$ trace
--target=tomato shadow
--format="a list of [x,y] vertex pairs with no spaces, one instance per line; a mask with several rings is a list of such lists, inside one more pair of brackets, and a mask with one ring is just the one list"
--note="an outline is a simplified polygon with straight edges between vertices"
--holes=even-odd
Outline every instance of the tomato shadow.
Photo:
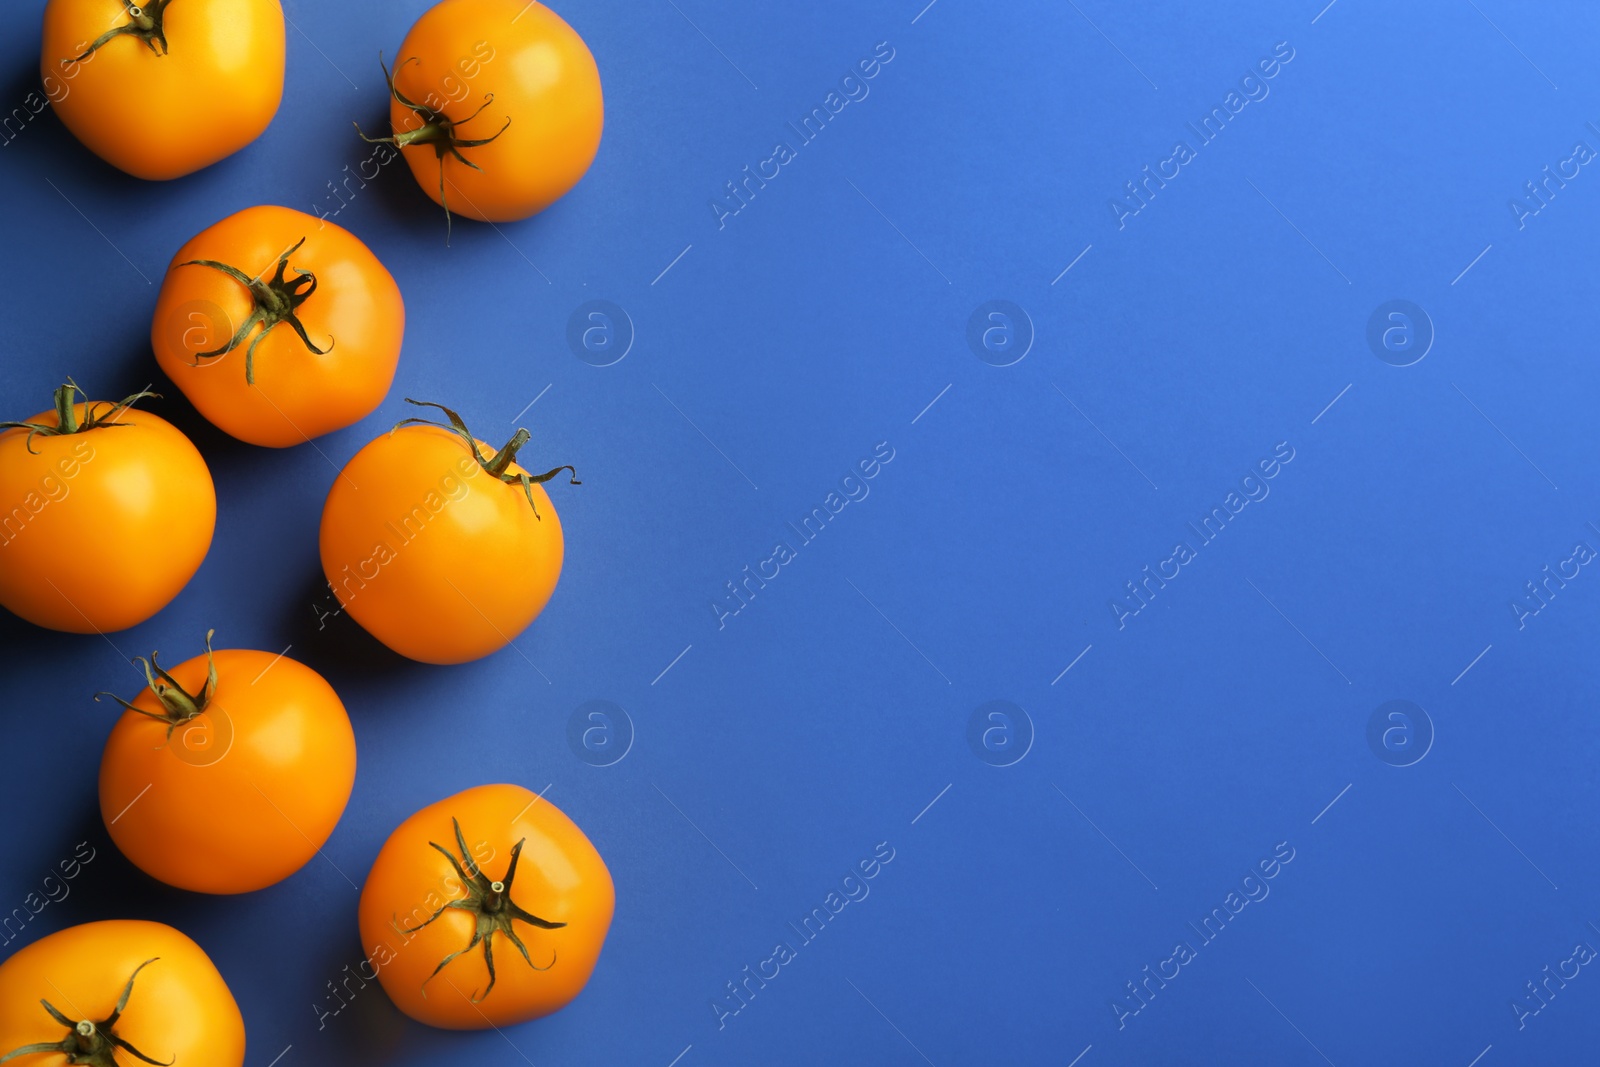
[[308,650],[307,662],[325,675],[337,690],[343,691],[342,683],[369,688],[379,680],[387,687],[402,689],[438,669],[395,653],[366,631],[343,608],[320,569],[316,568],[304,575],[291,611],[283,621],[282,629],[285,640]]

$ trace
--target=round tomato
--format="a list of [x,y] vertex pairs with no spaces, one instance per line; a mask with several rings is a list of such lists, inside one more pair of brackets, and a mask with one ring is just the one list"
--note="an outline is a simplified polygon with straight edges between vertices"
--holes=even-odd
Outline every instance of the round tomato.
[[76,633],[103,633],[135,626],[165,607],[195,574],[210,547],[216,516],[215,488],[204,460],[187,437],[160,417],[131,407],[134,402],[156,394],[140,393],[118,402],[76,402],[77,386],[70,381],[55,392],[56,408],[25,421],[0,424],[0,605],[39,626]]
[[141,179],[166,180],[189,174],[227,157],[254,141],[269,126],[282,98],[285,68],[285,25],[280,0],[49,0],[44,15],[41,69],[46,89],[61,120],[85,146],[113,165]]
[[275,884],[303,867],[329,839],[354,787],[356,745],[347,713],[332,687],[314,670],[284,656],[252,650],[211,650],[208,632],[205,653],[166,671],[154,659],[138,659],[150,684],[131,703],[112,697],[126,709],[106,743],[99,779],[100,808],[111,837],[127,858],[151,876],[181,889],[218,894],[244,893]]
[[614,912],[614,887],[608,868],[584,833],[560,810],[522,786],[501,784],[475,787],[422,809],[400,825],[383,845],[362,890],[358,916],[362,942],[382,986],[401,1011],[420,1022],[447,1029],[477,1029],[515,1024],[554,1012],[577,996],[593,972]]
[[67,1064],[112,1067],[136,1062],[213,1067],[241,1067],[245,1059],[245,1027],[237,1003],[212,961],[196,943],[172,927],[149,921],[111,920],[69,927],[24,947],[0,965],[0,1060],[42,1065]]
[[603,125],[603,103],[598,69],[587,45],[565,21],[543,4],[524,0],[442,0],[416,22],[401,45],[392,75],[385,69],[391,93],[391,137],[374,139],[399,146],[419,185],[447,211],[486,221],[513,221],[536,214],[566,193],[587,171],[598,149]]
[[195,236],[173,257],[157,301],[151,337],[158,363],[206,418],[235,438],[259,445],[283,448],[350,425],[374,411],[386,395],[395,373],[404,330],[404,305],[395,280],[368,248],[348,230],[283,206],[256,206],[232,215]]
[[410,418],[357,453],[334,481],[320,523],[320,553],[325,575],[342,605],[366,630],[396,652],[424,663],[450,664],[479,659],[510,644],[546,606],[559,577],[565,551],[561,523],[542,485],[563,471],[572,472],[571,484],[580,484],[569,465],[532,476],[514,460],[531,435],[522,428],[499,453],[472,436],[454,410],[426,403],[446,413],[450,426]]

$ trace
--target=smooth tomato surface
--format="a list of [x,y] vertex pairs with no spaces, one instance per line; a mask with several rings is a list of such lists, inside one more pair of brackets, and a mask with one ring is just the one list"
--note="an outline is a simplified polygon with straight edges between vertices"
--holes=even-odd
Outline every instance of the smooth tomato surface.
[[[174,256],[159,294],[150,337],[159,365],[207,419],[236,438],[263,446],[288,447],[352,424],[372,412],[385,398],[394,376],[404,334],[405,306],[394,278],[363,242],[341,227],[283,206],[256,206],[226,218],[193,237]],[[316,285],[294,311],[312,343],[325,353],[312,352],[287,321],[257,326],[232,350],[210,358],[200,355],[225,347],[258,307],[250,289],[226,273],[192,261],[207,260],[231,266],[252,278],[272,279],[281,256],[302,241],[287,258],[286,278],[292,283],[300,272],[309,272]],[[247,356],[254,381],[246,381]]]
[[[378,438],[357,453],[332,484],[320,524],[320,554],[325,574],[340,602],[363,628],[396,652],[418,661],[442,664],[466,662],[486,656],[514,640],[542,610],[555,589],[563,561],[564,541],[559,517],[541,485],[532,485],[532,507],[521,485],[503,483],[483,470],[459,435],[433,426],[404,426]],[[479,440],[478,447],[488,457],[496,451]],[[513,463],[508,473],[519,474],[523,468]]]
[[[422,809],[400,825],[383,845],[363,888],[359,912],[362,943],[384,989],[402,1011],[418,1021],[448,1029],[476,1029],[513,1024],[551,1013],[569,1003],[590,979],[614,912],[614,885],[604,862],[583,832],[559,809],[522,786],[499,784],[475,787]],[[474,869],[465,862],[460,842],[485,882],[504,885],[518,841],[523,842],[506,895],[522,911],[558,928],[549,929],[516,919],[510,925],[528,952],[527,960],[502,931],[488,938],[494,964],[493,987],[481,942],[433,974],[445,957],[469,946],[477,926],[474,912],[444,905],[471,901]],[[451,852],[462,871],[435,848],[435,844]]]
[[[25,946],[0,965],[0,1056],[29,1045],[66,1039],[71,1032],[48,1014],[40,1000],[47,1001],[72,1021],[102,1022],[111,1016],[131,977],[137,972],[128,1001],[111,1032],[156,1062],[195,1067],[239,1067],[244,1063],[245,1031],[241,1013],[228,987],[207,954],[193,941],[173,927],[147,921],[111,920],[70,927]],[[17,1058],[17,1065],[49,1067],[70,1062],[62,1053],[38,1053]],[[127,1052],[117,1052],[116,1063],[129,1064],[140,1062]]]
[[[166,723],[126,710],[112,731],[103,754],[99,782],[100,808],[111,838],[130,861],[160,881],[192,891],[223,894],[242,893],[270,886],[299,870],[328,839],[343,812],[354,785],[357,747],[347,713],[332,687],[314,670],[288,657],[255,650],[217,650],[214,655],[218,681],[204,712],[169,731]],[[186,693],[200,695],[207,682],[207,659],[204,653],[168,671]],[[153,714],[164,714],[162,702],[147,686],[131,703]]]
[[285,65],[285,25],[280,0],[168,0],[160,15],[166,41],[165,55],[134,34],[116,35],[85,58],[78,59],[106,30],[135,23],[123,0],[50,0],[44,14],[41,69],[46,85],[64,85],[66,91],[54,103],[61,120],[84,145],[111,164],[137,177],[160,181],[185,175],[225,158],[254,141],[269,125],[282,99]]
[[[586,43],[561,17],[541,3],[524,0],[443,0],[415,22],[396,55],[395,88],[411,102],[429,107],[462,124],[456,132],[459,139],[485,139],[506,128],[492,143],[460,150],[480,171],[426,145],[405,146],[402,154],[427,195],[456,213],[481,220],[512,222],[543,210],[573,187],[591,165],[600,144],[604,109],[598,68]],[[391,99],[391,121],[396,132],[416,129],[422,124],[413,109]],[[443,166],[444,194],[440,193],[440,162]],[[484,107],[487,93],[495,98]]]
[[[39,626],[76,633],[102,633],[126,629],[153,616],[176,596],[198,569],[210,546],[217,512],[214,485],[204,460],[186,436],[159,416],[130,407],[115,418],[118,426],[103,426],[80,433],[33,437],[30,453],[27,429],[0,431],[0,605]],[[27,421],[59,426],[55,411],[46,411]],[[81,422],[89,405],[73,406]],[[100,411],[112,405],[97,401]]]

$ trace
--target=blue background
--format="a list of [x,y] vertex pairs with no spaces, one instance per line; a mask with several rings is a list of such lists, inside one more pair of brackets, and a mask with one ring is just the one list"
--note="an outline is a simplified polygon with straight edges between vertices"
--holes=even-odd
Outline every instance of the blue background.
[[[1581,141],[1600,150],[1595,7],[1486,0],[1385,6],[1360,0],[1145,5],[831,0],[758,8],[725,0],[583,0],[557,5],[597,55],[609,112],[599,157],[576,191],[538,218],[498,229],[462,222],[446,248],[441,215],[400,166],[386,168],[332,217],[366,240],[398,277],[411,314],[399,375],[386,405],[358,426],[286,452],[242,446],[206,425],[158,373],[148,348],[149,314],[169,255],[196,230],[258,201],[332,212],[330,188],[369,155],[349,126],[380,127],[387,112],[376,56],[393,52],[426,0],[290,1],[288,92],[263,139],[208,171],[167,185],[137,182],[93,158],[46,112],[0,146],[0,192],[6,205],[4,418],[31,416],[67,374],[108,398],[157,382],[156,410],[192,434],[219,484],[217,540],[198,576],[168,610],[109,640],[53,634],[1,619],[7,697],[0,909],[12,909],[83,839],[99,854],[24,937],[111,916],[174,922],[211,953],[243,1005],[253,1064],[814,1064],[1578,1063],[1600,1038],[1600,976],[1586,967],[1521,1027],[1511,1002],[1582,943],[1600,947],[1594,652],[1600,582],[1586,567],[1522,625],[1510,603],[1582,541],[1600,548],[1592,426],[1600,176],[1587,166],[1521,227],[1508,202]],[[355,795],[325,854],[284,884],[238,900],[193,896],[152,883],[115,853],[96,811],[97,752],[114,713],[90,694],[138,689],[127,655],[190,656],[208,626],[225,646],[284,650],[329,677],[351,710],[361,752]],[[587,830],[615,874],[617,916],[593,982],[563,1013],[498,1034],[450,1035],[406,1021],[374,984],[333,1016],[326,986],[359,960],[355,891],[388,831],[420,805],[497,779],[540,789]],[[406,395],[451,402],[488,439],[528,424],[538,462],[576,464],[586,484],[552,491],[568,536],[567,568],[550,607],[510,651],[455,669],[403,662],[340,616],[319,627],[318,513],[339,464],[401,416]],[[722,228],[708,203],[883,40],[895,59]],[[721,620],[710,605],[882,440],[896,457],[740,614]],[[1110,203],[1281,42],[1295,58],[1121,229]],[[741,1011],[720,1020],[711,1004],[884,841],[896,859]],[[1135,617],[1109,606],[1282,441],[1295,459]],[[590,366],[565,341],[573,310],[599,298],[624,308],[636,337],[621,363]],[[1393,298],[1420,305],[1437,335],[1423,360],[1396,368],[1367,344],[1368,318]],[[605,768],[567,741],[572,716],[591,699],[625,708],[633,746]],[[37,10],[0,38],[0,103],[19,106],[37,82]],[[1033,335],[1025,359],[996,368],[968,343],[968,319],[992,299],[1013,300],[1012,341]],[[1295,856],[1210,945],[1190,929],[1282,842]],[[1419,716],[1386,747],[1367,742],[1373,711],[1397,698],[1425,708],[1435,738],[1420,763],[1392,766],[1426,734]],[[1112,1005],[1183,939],[1198,954],[1135,1015]],[[974,710],[997,698],[1021,706],[985,746],[968,742]]]

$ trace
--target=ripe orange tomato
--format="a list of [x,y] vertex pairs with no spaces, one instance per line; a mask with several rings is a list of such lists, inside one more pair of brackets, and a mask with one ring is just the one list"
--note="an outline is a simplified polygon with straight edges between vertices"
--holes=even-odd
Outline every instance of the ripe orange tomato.
[[473,788],[422,809],[400,825],[383,845],[362,890],[358,917],[362,941],[383,988],[401,1011],[420,1022],[447,1029],[477,1029],[515,1024],[557,1011],[579,994],[594,969],[614,911],[614,887],[608,868],[584,833],[560,810],[522,786],[501,784]]
[[587,171],[598,149],[603,125],[603,102],[598,68],[587,45],[565,21],[543,4],[524,0],[442,0],[415,23],[401,45],[390,81],[392,137],[372,139],[399,145],[420,186],[446,210],[481,220],[510,222],[536,214],[566,193]]
[[63,122],[85,146],[113,165],[141,179],[166,180],[189,174],[235,153],[258,138],[274,117],[282,97],[285,67],[285,25],[280,0],[49,0],[44,15],[41,70],[48,86],[65,79],[69,89],[54,105]]
[[275,884],[303,867],[326,842],[342,814],[352,790],[356,763],[355,739],[346,711],[332,688],[317,672],[287,657],[251,650],[212,651],[208,632],[205,652],[166,672],[154,660],[139,659],[150,685],[131,702],[112,697],[126,709],[107,741],[100,770],[100,807],[112,840],[133,863],[160,881],[192,891],[223,894],[245,893]]
[[133,627],[165,607],[190,580],[207,554],[215,526],[216,504],[213,482],[204,460],[187,437],[160,417],[129,406],[153,393],[139,393],[120,402],[76,402],[77,386],[70,381],[55,392],[56,407],[25,422],[0,422],[0,606],[40,626],[76,633],[103,633]]
[[283,206],[256,206],[230,216],[191,239],[172,259],[158,299],[150,337],[159,365],[207,419],[236,438],[258,445],[283,448],[350,425],[374,411],[386,395],[395,373],[404,330],[404,304],[393,277],[361,241],[345,229]]
[[194,941],[170,926],[148,921],[112,920],[69,927],[24,947],[0,965],[0,1059],[30,1064],[80,1064],[107,1067],[134,1062],[242,1067],[246,1040],[243,1020],[236,1001],[212,961]]
[[560,520],[541,484],[565,470],[573,473],[571,484],[580,484],[570,466],[531,476],[514,458],[531,436],[522,428],[499,453],[472,436],[454,410],[426,403],[446,413],[450,427],[411,418],[359,451],[336,478],[325,505],[320,528],[320,554],[325,574],[338,599],[361,626],[397,653],[426,663],[451,664],[478,659],[510,644],[545,607],[559,578],[565,548]]

